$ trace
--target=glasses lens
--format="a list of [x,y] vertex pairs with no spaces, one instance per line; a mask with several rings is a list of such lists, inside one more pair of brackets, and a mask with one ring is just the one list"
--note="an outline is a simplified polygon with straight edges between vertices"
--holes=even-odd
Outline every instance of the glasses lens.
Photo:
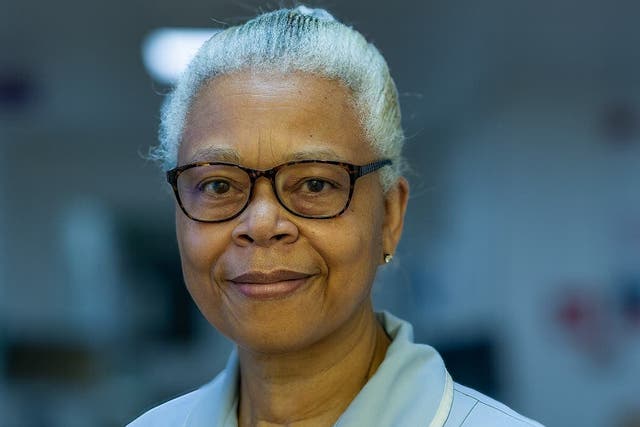
[[248,174],[244,171],[234,166],[226,165],[203,165],[184,170],[178,177],[177,184],[180,199],[185,210],[195,219],[207,221],[215,221],[227,219],[238,213],[245,205],[249,197],[251,183]]
[[324,163],[299,163],[286,166],[279,170],[276,176],[276,188],[280,199],[285,206],[295,213],[303,216],[320,218],[334,216],[341,212],[346,206],[348,202],[350,189],[350,175],[342,166]]

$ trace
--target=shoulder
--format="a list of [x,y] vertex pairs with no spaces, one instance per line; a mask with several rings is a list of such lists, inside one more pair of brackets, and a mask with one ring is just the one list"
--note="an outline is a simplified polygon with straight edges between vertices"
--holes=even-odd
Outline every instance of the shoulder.
[[171,427],[184,425],[195,404],[203,392],[203,388],[201,388],[178,397],[153,408],[142,415],[126,426],[128,427]]
[[517,413],[505,405],[481,393],[467,387],[454,383],[453,388],[453,401],[449,416],[443,427],[481,427],[485,426],[500,427],[543,427],[542,425]]
[[220,426],[231,425],[230,420],[234,419],[237,407],[237,386],[239,377],[238,360],[235,349],[229,357],[226,367],[213,380],[194,391],[183,395],[158,406],[145,413],[131,423],[126,427],[183,427]]

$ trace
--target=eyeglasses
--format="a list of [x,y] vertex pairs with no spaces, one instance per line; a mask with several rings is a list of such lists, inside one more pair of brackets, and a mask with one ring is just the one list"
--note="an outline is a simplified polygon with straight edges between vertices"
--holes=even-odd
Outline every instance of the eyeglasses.
[[360,166],[336,161],[305,160],[286,163],[267,170],[256,170],[234,164],[217,162],[198,162],[185,165],[169,170],[166,175],[167,180],[172,187],[178,203],[185,215],[196,221],[209,223],[226,221],[235,218],[245,210],[252,198],[255,183],[258,178],[264,177],[270,180],[276,198],[287,211],[299,217],[315,219],[327,219],[339,216],[347,209],[351,200],[356,180],[385,166],[392,164],[391,160],[386,159]]

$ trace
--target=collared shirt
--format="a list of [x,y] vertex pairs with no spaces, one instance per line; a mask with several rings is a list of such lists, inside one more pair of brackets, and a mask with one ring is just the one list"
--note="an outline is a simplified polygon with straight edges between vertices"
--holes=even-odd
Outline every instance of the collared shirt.
[[[333,427],[360,427],[364,426],[397,427],[542,427],[542,425],[518,414],[506,406],[476,391],[453,382],[439,354],[430,346],[414,343],[412,325],[385,312],[376,315],[392,341],[380,366],[336,422]],[[152,409],[131,423],[127,427],[237,427],[238,389],[240,371],[237,353],[233,351],[224,370],[211,382],[196,390]]]

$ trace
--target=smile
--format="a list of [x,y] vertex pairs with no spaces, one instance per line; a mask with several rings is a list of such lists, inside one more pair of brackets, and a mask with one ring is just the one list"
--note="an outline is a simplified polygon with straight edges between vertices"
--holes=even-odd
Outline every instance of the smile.
[[240,293],[249,298],[266,300],[271,299],[282,299],[291,295],[308,282],[312,275],[307,273],[285,270],[279,270],[271,272],[265,272],[253,271],[241,274],[229,280],[229,281]]

